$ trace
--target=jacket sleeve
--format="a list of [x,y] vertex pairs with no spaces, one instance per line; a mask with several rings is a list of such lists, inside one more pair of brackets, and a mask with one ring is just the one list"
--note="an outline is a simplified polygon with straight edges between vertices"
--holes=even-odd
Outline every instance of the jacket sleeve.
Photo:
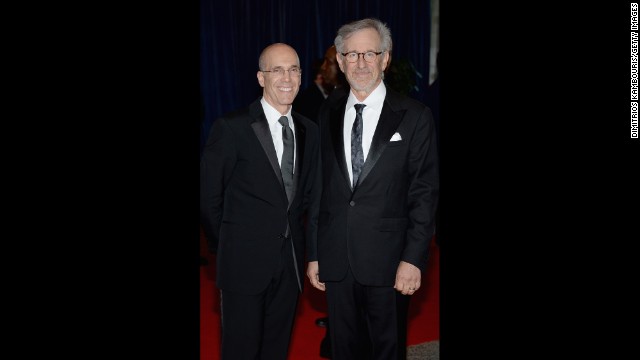
[[312,160],[313,167],[310,171],[308,184],[308,188],[304,190],[308,200],[308,215],[306,235],[306,245],[307,261],[317,261],[317,240],[318,218],[321,194],[322,191],[321,170],[320,147],[319,132],[316,132],[312,154]]
[[438,157],[434,123],[431,111],[428,107],[424,107],[420,114],[410,146],[409,158],[408,162],[409,166],[408,208],[409,222],[404,250],[402,254],[402,260],[411,263],[424,271],[427,262],[429,245],[435,230],[435,213],[438,200],[439,184]]
[[214,122],[200,161],[200,220],[210,252],[216,253],[219,241],[220,226],[222,221],[225,190],[229,183],[236,161],[236,152],[232,132],[226,120],[222,118]]

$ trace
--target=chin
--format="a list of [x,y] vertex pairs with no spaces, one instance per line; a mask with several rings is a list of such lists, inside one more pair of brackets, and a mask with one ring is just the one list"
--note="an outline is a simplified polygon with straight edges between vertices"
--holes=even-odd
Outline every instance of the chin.
[[293,100],[294,100],[296,95],[294,94],[290,96],[287,96],[283,97],[281,103],[286,104],[292,104]]
[[358,91],[363,91],[369,93],[373,88],[373,84],[375,83],[369,82],[365,83],[356,83],[355,86],[353,86],[354,89]]

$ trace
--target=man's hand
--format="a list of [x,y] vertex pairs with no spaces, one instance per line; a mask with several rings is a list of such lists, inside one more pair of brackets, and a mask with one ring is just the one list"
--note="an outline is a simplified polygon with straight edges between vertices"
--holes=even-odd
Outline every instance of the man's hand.
[[313,286],[318,289],[322,291],[325,291],[325,284],[320,282],[319,279],[319,268],[318,261],[313,261],[308,263],[307,271],[307,275],[312,285]]
[[420,269],[413,265],[407,262],[401,261],[398,267],[394,288],[398,291],[405,295],[413,295],[420,287],[421,273]]

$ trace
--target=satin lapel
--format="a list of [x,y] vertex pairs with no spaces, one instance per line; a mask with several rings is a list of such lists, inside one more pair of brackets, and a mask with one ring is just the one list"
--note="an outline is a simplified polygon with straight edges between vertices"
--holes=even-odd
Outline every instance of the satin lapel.
[[[294,171],[295,171],[293,179],[293,193],[295,198],[300,176],[302,172],[302,165],[304,158],[305,147],[306,139],[306,129],[301,121],[292,116],[294,123],[295,127],[296,153],[296,157]],[[293,199],[290,200],[289,205],[291,205]]]
[[388,144],[391,138],[396,131],[404,116],[404,110],[396,112],[392,111],[387,101],[385,101],[373,138],[371,146],[360,175],[356,187],[365,179],[375,165]]
[[343,131],[344,123],[344,113],[346,105],[346,99],[337,107],[331,109],[330,120],[330,127],[331,139],[338,166],[340,169],[347,185],[350,190],[351,188],[345,155]]
[[264,114],[262,114],[251,123],[251,127],[252,127],[262,147],[266,154],[273,169],[277,179],[280,185],[284,188],[281,174],[275,149],[268,124],[268,123]]

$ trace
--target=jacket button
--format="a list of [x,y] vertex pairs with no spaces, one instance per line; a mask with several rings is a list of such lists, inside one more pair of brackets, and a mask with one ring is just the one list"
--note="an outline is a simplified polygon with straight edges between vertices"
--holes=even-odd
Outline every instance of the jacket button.
[[350,206],[353,206],[351,207],[355,206],[355,201],[350,201],[349,205],[350,203]]

